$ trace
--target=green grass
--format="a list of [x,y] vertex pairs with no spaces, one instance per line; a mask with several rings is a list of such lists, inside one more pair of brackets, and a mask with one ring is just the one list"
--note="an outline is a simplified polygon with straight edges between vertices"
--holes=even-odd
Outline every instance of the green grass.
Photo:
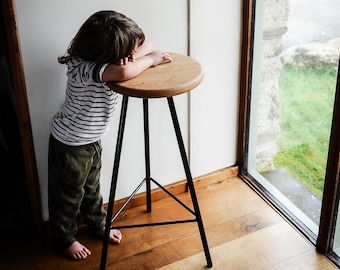
[[330,133],[337,73],[337,68],[333,67],[325,67],[323,70],[313,69],[296,70],[290,67],[284,67],[281,72],[279,83],[279,96],[281,105],[280,122],[281,135],[277,144],[278,148],[278,152],[274,160],[274,164],[276,168],[284,168],[311,190],[320,197],[322,196],[328,151],[329,137]]

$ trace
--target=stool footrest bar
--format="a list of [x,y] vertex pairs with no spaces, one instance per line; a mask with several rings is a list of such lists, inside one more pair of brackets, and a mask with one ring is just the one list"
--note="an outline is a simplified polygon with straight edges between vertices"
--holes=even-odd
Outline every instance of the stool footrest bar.
[[111,219],[111,224],[114,221],[125,208],[132,199],[136,194],[141,187],[142,187],[146,180],[147,179],[144,179],[133,192],[126,200],[124,203],[113,216]]
[[150,180],[153,182],[166,193],[170,196],[177,202],[192,214],[195,216],[196,216],[196,213],[181,201],[174,195],[165,188],[155,180],[153,179]]
[[126,200],[123,204],[113,216],[111,220],[111,223],[115,221],[116,219],[121,213],[132,199],[137,193],[143,185],[147,180],[151,181],[155,184],[172,198],[189,212],[193,215],[196,216],[196,213],[180,200],[173,194],[152,178],[146,178],[142,180],[142,181],[129,197]]
[[186,220],[181,220],[171,221],[159,222],[149,223],[137,224],[129,225],[115,226],[113,227],[112,225],[111,229],[116,229],[133,228],[145,227],[152,226],[157,226],[168,225],[179,224],[188,223],[197,222],[197,220],[195,219],[190,219]]

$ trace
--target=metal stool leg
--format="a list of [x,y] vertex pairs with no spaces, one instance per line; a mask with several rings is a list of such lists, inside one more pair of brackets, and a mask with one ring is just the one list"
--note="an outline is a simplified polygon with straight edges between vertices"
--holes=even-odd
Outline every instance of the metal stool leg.
[[125,124],[126,116],[128,101],[128,96],[124,95],[122,105],[118,132],[116,148],[114,163],[113,172],[112,176],[108,207],[106,221],[105,231],[103,240],[103,244],[101,258],[100,270],[105,270],[106,266],[107,255],[108,249],[109,236],[111,228],[111,222],[113,210],[115,195],[116,188],[117,184],[118,172],[120,160],[122,146]]
[[144,137],[145,157],[145,171],[146,175],[145,179],[146,183],[146,198],[147,212],[150,213],[151,211],[151,185],[150,164],[150,155],[149,134],[149,116],[148,103],[148,99],[143,99],[143,106],[144,126]]
[[187,182],[190,192],[194,209],[196,214],[197,221],[200,233],[201,239],[205,254],[208,268],[212,268],[212,262],[208,245],[206,237],[202,219],[197,198],[193,182],[191,173],[188,162],[181,132],[176,111],[172,96],[168,100],[169,107],[171,114],[172,119],[181,155],[183,164],[187,178]]

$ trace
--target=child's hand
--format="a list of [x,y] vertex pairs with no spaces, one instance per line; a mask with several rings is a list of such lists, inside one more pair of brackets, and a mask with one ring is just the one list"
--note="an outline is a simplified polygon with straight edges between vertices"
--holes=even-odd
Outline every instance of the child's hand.
[[148,56],[152,58],[153,62],[152,66],[156,66],[160,64],[164,64],[167,63],[172,62],[172,60],[170,54],[165,52],[158,51],[154,51],[148,54]]
[[128,56],[120,59],[117,61],[116,65],[120,66],[125,65],[129,62],[133,62],[135,61],[135,57],[134,54],[132,54]]

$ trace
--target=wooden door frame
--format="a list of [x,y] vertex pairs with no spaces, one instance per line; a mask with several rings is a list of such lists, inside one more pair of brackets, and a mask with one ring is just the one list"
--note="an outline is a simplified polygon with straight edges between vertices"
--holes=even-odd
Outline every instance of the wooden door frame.
[[29,111],[26,88],[23,66],[21,52],[19,37],[17,29],[16,16],[16,12],[14,4],[14,0],[3,0],[2,2],[4,22],[5,24],[6,40],[8,51],[8,57],[14,94],[20,134],[25,170],[26,182],[29,195],[30,204],[35,225],[39,229],[43,229],[43,223],[41,201],[41,196],[34,149],[32,132]]
[[[319,229],[319,233],[317,241],[317,248],[319,252],[327,253],[332,260],[336,260],[333,258],[332,245],[335,224],[338,213],[339,193],[340,157],[340,81],[340,58],[339,60],[337,82],[334,105],[331,131],[327,164],[322,205]],[[336,262],[339,266],[339,262]]]
[[297,220],[287,215],[281,208],[261,187],[257,185],[247,171],[248,163],[248,148],[249,126],[249,121],[251,101],[251,90],[253,55],[254,28],[255,24],[255,10],[256,0],[243,0],[243,21],[241,58],[240,87],[238,139],[237,150],[237,164],[239,167],[240,177],[264,199],[268,203],[274,207],[279,212],[291,223],[301,231],[309,240],[315,244],[317,251],[327,255],[335,264],[340,265],[331,250],[332,246],[332,240],[336,218],[338,211],[338,204],[340,196],[340,187],[339,183],[340,169],[340,74],[340,70],[338,67],[338,74],[335,99],[330,140],[328,157],[320,220],[319,231],[316,241],[308,234]]
[[251,74],[253,59],[253,51],[252,51],[254,36],[255,8],[255,0],[243,0],[242,23],[242,33],[241,55],[240,76],[239,109],[239,117],[238,136],[237,151],[236,162],[240,169],[240,173],[241,175],[246,172],[247,168],[247,149],[249,128],[249,124],[248,117],[250,113],[250,103],[251,81]]

